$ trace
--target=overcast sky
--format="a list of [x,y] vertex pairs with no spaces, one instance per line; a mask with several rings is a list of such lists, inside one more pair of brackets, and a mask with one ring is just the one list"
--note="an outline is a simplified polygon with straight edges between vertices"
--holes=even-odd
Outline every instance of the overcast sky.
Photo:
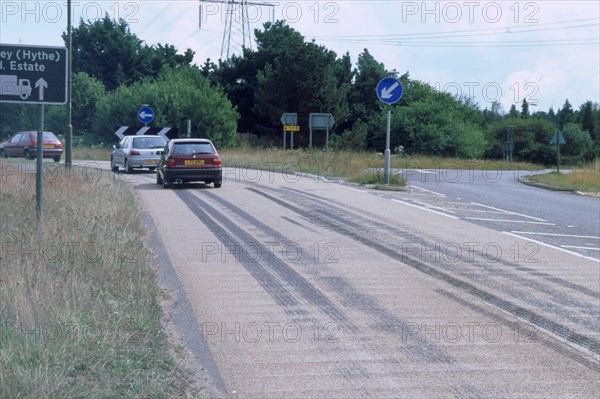
[[[506,112],[514,102],[519,109],[524,98],[538,106],[530,110],[560,109],[567,98],[576,109],[587,100],[600,102],[600,1],[379,1],[287,1],[271,2],[258,0],[275,6],[248,6],[248,15],[251,29],[259,28],[268,20],[284,20],[306,38],[333,50],[340,56],[349,51],[353,64],[365,48],[389,70],[394,69],[401,73],[408,71],[411,78],[427,82],[440,90],[474,97],[481,109],[490,107],[492,101],[500,100]],[[189,48],[196,52],[195,63],[201,66],[208,57],[216,62],[220,56],[227,11],[224,4],[193,0],[167,1],[73,1],[72,6],[75,24],[82,18],[93,21],[107,14],[127,21],[133,33],[148,44],[165,43],[174,45],[182,52]],[[65,31],[67,22],[66,1],[0,1],[0,43],[62,46],[61,33]],[[238,13],[234,28],[240,26]]]

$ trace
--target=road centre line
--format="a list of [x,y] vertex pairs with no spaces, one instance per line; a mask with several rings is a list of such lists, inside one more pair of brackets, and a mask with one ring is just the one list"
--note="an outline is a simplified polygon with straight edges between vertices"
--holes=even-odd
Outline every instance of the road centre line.
[[493,210],[505,212],[505,213],[528,218],[539,221],[544,222],[547,220],[539,218],[522,214],[494,207],[474,202],[471,202],[471,204],[491,209]]
[[600,262],[600,259],[590,257],[580,254],[576,252],[552,245],[533,239],[515,234],[511,232],[503,231],[503,233],[508,235],[522,239],[531,242],[544,246],[564,252],[573,255],[589,260],[596,262]]
[[507,220],[503,219],[483,218],[469,217],[465,217],[466,220],[490,221],[497,222],[507,222],[518,223],[529,224],[542,225],[555,226],[555,224],[554,223],[542,222],[535,222],[519,220]]
[[593,236],[575,235],[560,234],[554,233],[533,232],[515,231],[511,231],[511,233],[520,234],[542,235],[549,236],[563,237],[574,238],[583,238],[596,239],[600,240],[600,237]]
[[392,199],[392,201],[409,206],[434,213],[440,215],[448,217],[454,219],[459,219],[458,217],[442,213],[429,208],[427,208],[413,204],[396,199]]

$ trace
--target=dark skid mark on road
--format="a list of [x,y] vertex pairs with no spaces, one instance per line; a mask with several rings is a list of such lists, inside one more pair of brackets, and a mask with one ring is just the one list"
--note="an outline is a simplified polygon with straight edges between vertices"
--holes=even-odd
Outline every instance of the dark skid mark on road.
[[520,323],[512,321],[488,311],[473,303],[465,300],[449,292],[442,289],[435,289],[436,292],[444,296],[496,321],[506,326],[515,333],[515,336],[524,341],[528,340],[531,342],[538,342],[569,358],[598,372],[600,371],[600,363],[592,361],[569,349],[569,347],[554,339],[546,337],[545,334],[537,334],[536,331],[530,331]]
[[[288,302],[279,302],[283,306],[289,306],[290,302],[295,308],[300,304],[274,276],[278,276],[282,279],[302,297],[308,303],[318,308],[333,320],[339,323],[350,331],[356,332],[357,328],[351,324],[345,315],[332,302],[276,255],[270,253],[269,249],[262,244],[256,241],[253,237],[207,203],[194,195],[187,192],[177,192],[177,194],[210,230],[226,245],[237,243],[243,246],[250,244],[260,249],[260,260],[256,259],[246,260],[243,256],[235,258],[251,272],[257,268],[260,272],[253,272],[253,275],[262,286],[269,292],[273,291],[273,286],[277,287],[276,293],[280,295],[285,294],[285,298],[289,298]],[[228,234],[225,229],[229,230],[233,235]],[[215,220],[221,223],[223,227],[218,225]],[[264,258],[265,254],[269,254],[269,258]]]
[[[526,266],[522,266],[515,262],[510,262],[504,259],[500,259],[498,263],[518,270],[533,276],[537,278],[541,277],[543,279],[560,286],[600,301],[600,292],[595,291],[588,288],[551,275]],[[358,227],[364,230],[365,226],[364,222],[371,224],[380,230],[385,230],[390,232],[390,234],[411,240],[411,242],[419,242],[422,238],[408,233],[383,223],[378,222],[370,219],[364,219],[363,223],[359,224]],[[285,187],[285,190],[295,193],[299,196],[311,197],[313,203],[319,203],[325,206],[325,208],[319,208],[319,210],[331,208],[331,202],[315,194],[304,192],[291,188]],[[512,277],[522,279],[529,288],[532,281],[537,287],[541,287],[539,282],[532,280],[524,280],[521,276],[516,276],[500,269],[491,267],[489,263],[479,262],[476,266],[484,267],[495,273],[506,273]],[[556,291],[551,288],[547,287],[539,290],[549,294],[556,294]],[[567,302],[563,304],[570,307],[578,306],[571,302]],[[354,215],[355,220],[357,215]],[[467,260],[465,258],[460,260]]]
[[[451,364],[455,363],[454,358],[442,351],[440,347],[425,339],[420,334],[404,328],[406,322],[398,318],[380,306],[376,299],[357,291],[355,287],[344,278],[336,276],[322,276],[320,271],[324,269],[323,265],[317,264],[313,261],[309,266],[312,274],[325,284],[330,289],[342,298],[343,303],[355,310],[362,311],[366,316],[375,320],[373,328],[398,337],[403,337],[412,344],[400,347],[401,351],[410,358],[420,359],[432,363],[444,363]],[[288,243],[288,239],[277,231],[231,203],[212,193],[206,193],[210,198],[234,213],[238,215],[251,224],[282,243]],[[353,326],[354,332],[358,333],[358,328]]]
[[289,311],[293,311],[298,305],[297,300],[291,296],[285,288],[264,268],[262,264],[252,259],[248,259],[244,256],[240,256],[235,246],[237,242],[234,237],[227,232],[224,228],[217,224],[207,212],[202,209],[202,204],[195,204],[196,197],[184,191],[177,191],[176,193],[201,222],[205,224],[213,234],[219,238],[223,245],[227,247],[228,251],[235,256],[236,260],[246,268],[246,269],[275,301],[279,305],[283,308]]
[[[314,222],[332,229],[354,240],[394,259],[432,277],[445,282],[460,290],[476,297],[490,304],[532,323],[541,328],[548,330],[570,342],[574,343],[588,349],[596,354],[600,354],[600,342],[593,338],[577,333],[566,327],[548,319],[534,312],[480,289],[468,282],[458,279],[406,254],[403,254],[380,243],[372,240],[335,222],[312,216]],[[300,214],[307,216],[306,212],[289,203],[264,192],[253,188],[248,189],[280,205]]]
[[[444,268],[473,281],[484,285],[493,286],[524,302],[582,326],[594,332],[600,328],[600,320],[596,317],[588,317],[596,315],[590,309],[590,303],[572,298],[565,293],[543,284],[538,280],[531,279],[516,275],[502,267],[513,268],[531,275],[534,269],[521,266],[514,262],[510,262],[502,258],[492,263],[481,261],[474,262],[465,257],[461,257],[462,264],[472,264],[478,268],[507,280],[506,282],[492,280],[485,274],[480,273],[474,274],[467,270],[461,270],[459,264],[443,263]],[[311,193],[307,193],[286,187],[285,190],[297,194],[291,198],[296,202],[301,198],[309,197],[311,206],[318,212],[324,216],[349,225],[354,229],[363,230],[364,235],[373,237],[375,233],[366,229],[368,224],[375,226],[376,231],[388,231],[390,235],[415,240],[415,236],[383,223],[368,219],[355,214],[348,217],[330,214],[334,212],[350,213],[337,207],[332,210],[331,202],[326,202],[323,198]],[[596,300],[600,299],[600,294],[589,289],[547,275],[547,280],[564,288],[571,289],[578,293],[591,297]],[[515,289],[511,284],[517,283],[528,289],[534,289],[548,296],[546,299],[539,299],[523,289]],[[361,220],[360,224],[345,222],[349,219],[354,220]],[[429,249],[433,250],[431,243],[427,243]],[[556,306],[558,302],[562,307]],[[421,239],[411,242],[417,242]]]

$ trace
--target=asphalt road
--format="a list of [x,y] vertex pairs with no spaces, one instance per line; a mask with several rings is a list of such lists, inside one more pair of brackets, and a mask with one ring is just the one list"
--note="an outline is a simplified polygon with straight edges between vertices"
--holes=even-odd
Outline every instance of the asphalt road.
[[[414,182],[415,187],[400,192],[383,192],[295,176],[248,170],[227,169],[222,189],[196,184],[166,190],[155,184],[153,173],[119,174],[136,192],[149,220],[157,254],[167,268],[162,271],[176,277],[186,306],[181,309],[187,344],[201,349],[194,351],[212,377],[220,396],[247,398],[327,398],[540,397],[600,397],[600,267],[589,253],[546,242],[550,236],[531,234],[531,230],[565,232],[593,237],[598,200],[541,191],[502,180],[493,185]],[[583,238],[570,247],[593,244],[596,238]],[[521,222],[501,222],[482,219],[513,219]]]
[[600,198],[577,195],[570,192],[559,192],[528,186],[518,182],[518,178],[526,176],[533,172],[524,171],[445,170],[402,170],[403,174],[414,187],[422,189],[424,195],[422,199],[423,207],[433,209],[484,226],[514,234],[584,256],[600,260]]

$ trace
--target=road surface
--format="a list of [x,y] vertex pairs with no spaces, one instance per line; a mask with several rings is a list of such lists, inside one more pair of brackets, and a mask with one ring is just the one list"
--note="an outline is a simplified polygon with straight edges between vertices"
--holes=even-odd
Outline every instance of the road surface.
[[[187,306],[185,312],[187,345],[204,349],[196,351],[222,396],[246,398],[327,398],[540,397],[598,397],[600,393],[600,265],[590,254],[544,242],[546,236],[514,232],[553,227],[529,222],[563,224],[534,206],[516,209],[504,199],[486,198],[461,190],[439,193],[424,186],[397,192],[382,192],[293,175],[238,169],[228,169],[221,189],[196,184],[165,190],[156,184],[152,173],[120,175],[135,191],[149,219],[157,254],[176,278]],[[498,227],[505,223],[480,220],[494,218],[522,220],[519,227]],[[598,218],[580,207],[569,212],[581,220]],[[559,205],[566,197],[553,192],[548,196]],[[586,223],[574,222],[573,232],[584,231]]]

